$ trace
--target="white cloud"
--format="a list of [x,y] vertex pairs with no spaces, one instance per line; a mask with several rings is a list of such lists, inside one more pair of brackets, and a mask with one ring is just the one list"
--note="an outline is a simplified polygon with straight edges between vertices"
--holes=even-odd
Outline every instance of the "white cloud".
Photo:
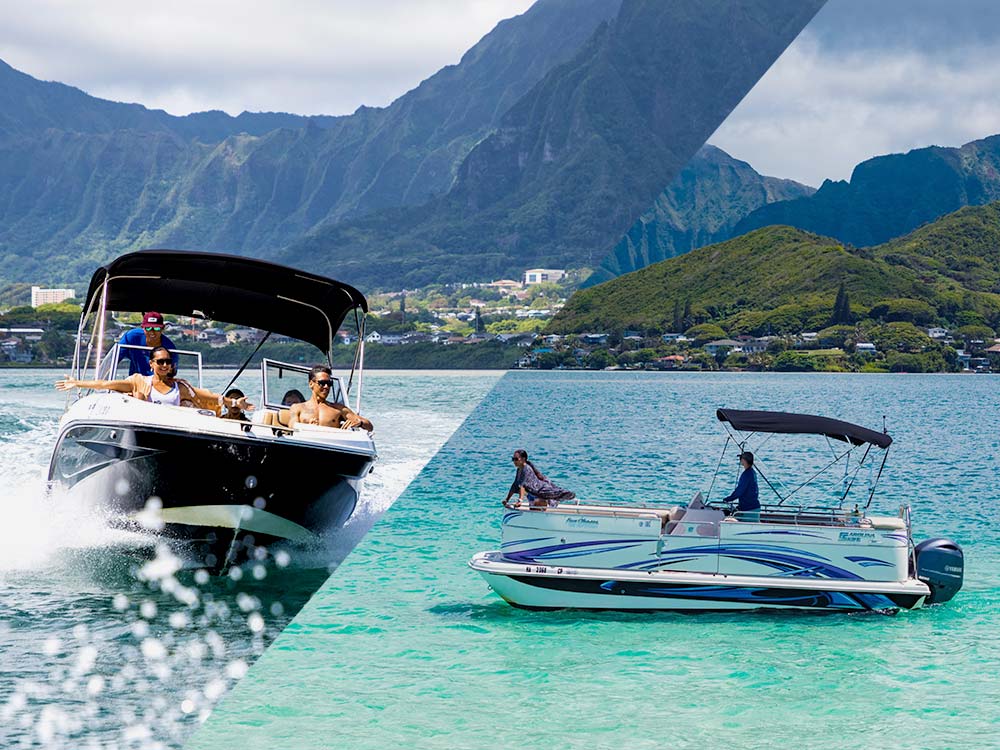
[[166,4],[118,0],[85,3],[72,0],[34,0],[30,3],[7,2],[0,5],[0,59],[37,78],[68,83],[102,98],[135,102],[177,114],[220,108],[234,115],[242,111],[283,111],[305,114],[344,114],[362,105],[383,106],[445,65],[457,63],[463,53],[503,19],[524,12],[534,0],[396,0],[315,0],[238,2],[234,0],[179,0]]
[[1000,43],[989,39],[947,50],[928,51],[917,45],[895,44],[887,48],[821,44],[808,30],[784,53],[709,141],[765,174],[787,177],[817,186],[825,179],[848,179],[855,165],[874,156],[933,145],[955,146],[1000,132]]

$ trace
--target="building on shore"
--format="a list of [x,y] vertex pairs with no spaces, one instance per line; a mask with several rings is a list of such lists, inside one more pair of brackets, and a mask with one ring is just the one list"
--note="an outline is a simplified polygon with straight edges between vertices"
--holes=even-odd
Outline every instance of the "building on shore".
[[529,269],[524,272],[524,285],[528,286],[546,282],[557,282],[566,275],[566,271],[561,269],[551,269],[537,268],[535,269]]
[[31,286],[31,306],[36,308],[42,305],[51,304],[57,304],[69,299],[75,299],[75,291],[71,289],[41,288],[37,286]]

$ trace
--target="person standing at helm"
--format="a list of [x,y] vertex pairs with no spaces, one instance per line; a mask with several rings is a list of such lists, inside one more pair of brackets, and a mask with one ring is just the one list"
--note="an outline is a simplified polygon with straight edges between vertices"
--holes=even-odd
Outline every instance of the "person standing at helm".
[[[122,345],[146,347],[153,348],[163,346],[170,350],[175,350],[176,346],[163,332],[165,323],[163,317],[159,312],[151,311],[145,313],[140,327],[132,329],[123,334],[118,343]],[[149,352],[141,349],[127,348],[121,348],[119,356],[119,361],[126,358],[129,362],[129,375],[138,374],[149,376],[153,374],[149,362]]]
[[735,490],[728,496],[723,498],[723,502],[730,502],[738,499],[736,518],[743,521],[760,522],[760,508],[758,486],[755,469],[753,468],[754,458],[752,452],[746,451],[740,454],[740,463],[743,468]]

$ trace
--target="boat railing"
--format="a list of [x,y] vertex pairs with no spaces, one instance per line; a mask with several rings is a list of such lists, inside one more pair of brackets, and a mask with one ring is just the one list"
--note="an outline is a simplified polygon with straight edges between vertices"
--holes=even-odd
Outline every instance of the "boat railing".
[[[776,523],[786,525],[821,526],[852,526],[862,524],[865,514],[859,510],[836,506],[808,506],[770,505],[766,504],[761,506],[761,520],[766,523]],[[682,503],[658,506],[640,506],[603,501],[583,502],[577,501],[560,504],[554,507],[541,509],[550,512],[575,515],[592,515],[619,518],[668,518],[672,521],[682,519],[683,515],[672,516],[674,509],[687,510],[687,506]],[[728,504],[708,503],[705,508],[722,511],[732,511]]]
[[510,507],[535,511],[539,510],[547,512],[574,515],[583,515],[619,518],[661,518],[677,506],[651,507],[647,506],[639,507],[600,501],[596,501],[592,503],[582,504],[578,502],[561,503],[556,506],[541,508],[531,508],[527,504],[521,505],[516,504]]
[[[856,506],[852,509],[842,506],[771,504],[763,503],[760,508],[760,517],[763,522],[796,525],[844,526],[860,524],[865,517],[865,513]],[[730,505],[713,501],[709,506],[721,510],[731,510]]]

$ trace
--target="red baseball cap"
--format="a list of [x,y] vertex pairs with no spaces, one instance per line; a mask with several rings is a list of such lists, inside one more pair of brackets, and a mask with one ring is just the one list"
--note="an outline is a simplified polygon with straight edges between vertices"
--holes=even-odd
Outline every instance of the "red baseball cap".
[[164,322],[163,317],[159,312],[151,311],[145,313],[142,322],[142,327],[151,326],[163,326]]

